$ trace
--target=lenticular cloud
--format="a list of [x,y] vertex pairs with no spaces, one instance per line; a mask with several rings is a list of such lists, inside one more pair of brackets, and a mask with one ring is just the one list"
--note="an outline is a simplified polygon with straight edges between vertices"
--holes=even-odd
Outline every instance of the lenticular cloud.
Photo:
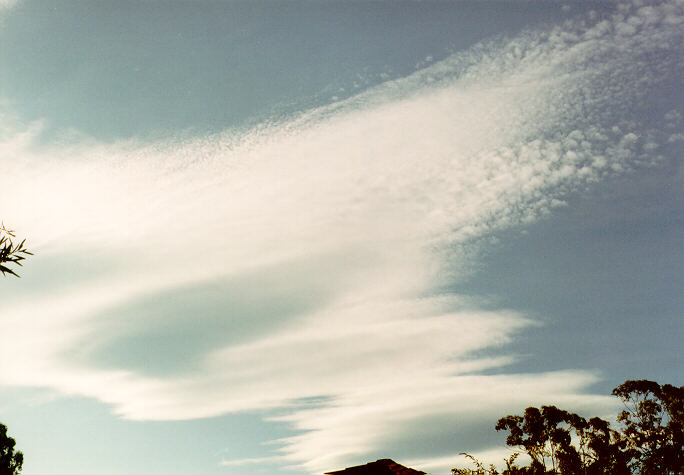
[[[530,32],[512,40],[485,44],[349,100],[250,130],[150,143],[100,144],[82,137],[44,144],[39,125],[24,127],[6,121],[0,146],[4,175],[0,196],[4,219],[29,237],[37,255],[31,264],[46,274],[57,266],[59,275],[24,282],[32,291],[3,295],[2,319],[0,384],[48,387],[62,393],[89,396],[111,404],[117,413],[131,419],[190,419],[244,410],[287,408],[281,418],[303,432],[282,442],[281,459],[315,472],[341,464],[351,456],[382,449],[393,432],[417,419],[471,411],[468,401],[483,401],[495,413],[540,399],[602,405],[603,399],[577,395],[596,376],[567,370],[539,375],[485,376],[478,373],[510,363],[512,357],[482,353],[514,341],[515,333],[533,322],[515,312],[486,312],[462,296],[434,294],[467,263],[465,249],[497,230],[526,223],[553,212],[566,194],[644,163],[653,164],[679,124],[671,116],[644,126],[627,106],[658,85],[667,73],[650,58],[667,58],[669,70],[681,70],[682,4],[675,2],[648,7],[620,7],[612,18],[579,20],[548,31]],[[151,296],[205,285],[235,286],[276,270],[288,278],[267,280],[274,294],[288,296],[292,287],[326,295],[325,299],[297,296],[312,301],[283,323],[277,313],[265,317],[258,332],[195,350],[191,373],[150,374],[136,367],[101,365],[96,357],[101,346],[122,344],[146,324],[142,307]],[[87,256],[92,265],[87,273],[69,272],[69,263]],[[235,322],[251,317],[230,306],[218,309]],[[302,399],[324,396],[324,403],[308,408]],[[173,358],[174,348],[167,354],[151,354],[149,358]],[[112,325],[102,315],[127,324]]]

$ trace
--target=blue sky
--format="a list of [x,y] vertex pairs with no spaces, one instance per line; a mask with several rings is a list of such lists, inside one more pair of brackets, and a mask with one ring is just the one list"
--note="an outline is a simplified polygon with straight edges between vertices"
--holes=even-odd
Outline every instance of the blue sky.
[[684,98],[681,91],[684,6],[681,1],[643,2],[103,2],[0,1],[0,214],[35,252],[18,279],[5,279],[0,287],[0,416],[26,455],[25,474],[313,474],[387,457],[434,474],[448,473],[464,450],[494,462],[509,453],[492,427],[498,417],[546,402],[591,415],[615,416],[610,389],[630,377],[682,384],[684,181],[682,162]]

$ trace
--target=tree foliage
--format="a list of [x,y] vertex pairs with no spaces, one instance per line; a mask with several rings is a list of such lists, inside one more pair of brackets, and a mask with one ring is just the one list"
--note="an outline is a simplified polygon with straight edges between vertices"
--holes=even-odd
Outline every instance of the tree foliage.
[[645,475],[676,475],[684,472],[684,387],[677,387],[667,384],[661,386],[656,382],[645,380],[630,380],[615,388],[612,393],[623,401],[625,408],[618,416],[618,421],[622,423],[624,428],[623,433],[628,446],[636,453],[635,460],[641,473]]
[[0,475],[16,475],[21,472],[23,464],[23,455],[20,451],[15,451],[15,440],[7,435],[7,427],[0,423]]
[[[453,468],[451,471],[453,475],[500,475],[497,469],[494,464],[486,466],[477,459],[471,455],[466,453],[462,453],[459,455],[463,455],[471,461],[475,465],[475,469],[465,469]],[[524,469],[515,465],[515,461],[520,454],[517,452],[512,454],[509,458],[505,459],[506,469],[500,474],[503,475],[507,475],[522,474]]]
[[13,231],[8,229],[2,223],[0,226],[0,271],[3,276],[8,274],[20,277],[14,270],[7,266],[9,264],[14,264],[20,266],[27,255],[32,255],[32,253],[25,248],[25,239],[18,243],[14,241],[16,237]]
[[[516,450],[513,456],[505,460],[506,468],[500,473],[493,464],[487,467],[472,456],[465,454],[475,464],[475,468],[452,468],[452,475],[540,475],[547,474],[570,475],[628,475],[634,473],[645,475],[676,475],[684,472],[684,388],[664,385],[645,380],[633,381],[629,380],[614,389],[613,394],[621,399],[626,407],[619,415],[620,430],[613,430],[608,421],[595,417],[588,419],[553,406],[528,407],[522,415],[508,415],[498,420],[495,429],[509,432],[505,443]],[[515,459],[521,453],[525,453],[531,461],[528,466],[516,466]]]

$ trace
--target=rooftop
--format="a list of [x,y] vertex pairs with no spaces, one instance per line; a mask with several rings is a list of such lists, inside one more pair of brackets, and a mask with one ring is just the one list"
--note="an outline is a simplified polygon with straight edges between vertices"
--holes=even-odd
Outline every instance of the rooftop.
[[326,472],[326,475],[425,475],[425,472],[412,469],[399,464],[390,459],[382,459],[362,465],[352,467],[337,471],[330,472]]

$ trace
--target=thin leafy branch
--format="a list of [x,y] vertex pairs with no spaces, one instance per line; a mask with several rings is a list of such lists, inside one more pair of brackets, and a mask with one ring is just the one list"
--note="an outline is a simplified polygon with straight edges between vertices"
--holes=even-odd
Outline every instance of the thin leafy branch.
[[22,266],[22,261],[28,256],[34,254],[25,247],[25,239],[20,242],[16,243],[16,236],[14,231],[6,228],[3,222],[0,226],[0,271],[3,276],[9,274],[16,277],[20,277],[13,269],[7,266],[13,264],[18,266]]

